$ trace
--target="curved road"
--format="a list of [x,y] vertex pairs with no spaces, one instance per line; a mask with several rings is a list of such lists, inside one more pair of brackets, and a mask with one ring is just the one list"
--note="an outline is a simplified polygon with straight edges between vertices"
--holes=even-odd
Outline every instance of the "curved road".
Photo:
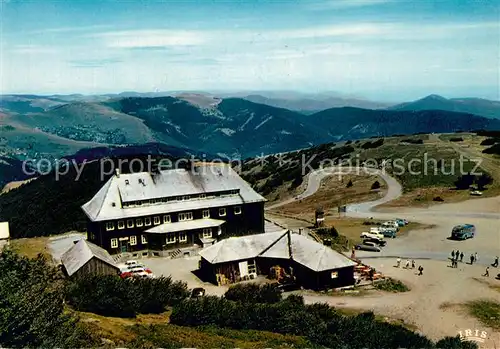
[[350,173],[376,175],[380,176],[387,184],[388,190],[385,196],[378,200],[358,204],[350,205],[348,207],[348,211],[369,213],[374,207],[396,199],[402,194],[402,188],[398,181],[383,171],[378,169],[351,167],[333,167],[313,171],[307,175],[307,185],[305,191],[296,197],[266,207],[266,210],[274,209],[288,204],[292,202],[306,198],[316,193],[320,188],[321,182],[324,178],[335,175],[341,176]]

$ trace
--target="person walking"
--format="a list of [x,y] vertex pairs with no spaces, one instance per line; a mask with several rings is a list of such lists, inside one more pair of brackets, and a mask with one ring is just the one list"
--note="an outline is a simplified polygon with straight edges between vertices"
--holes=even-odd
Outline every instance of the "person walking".
[[500,257],[496,256],[493,264],[491,265],[496,268],[497,266],[498,268],[499,262],[499,258]]
[[423,275],[423,267],[421,266],[419,266],[418,271],[419,271],[418,275],[421,276],[419,275]]
[[462,251],[460,254],[460,262],[463,262],[464,253]]
[[410,263],[411,262],[407,259],[405,263],[405,268],[408,269],[409,269]]
[[400,258],[397,259],[397,263],[396,267],[399,268],[400,268],[401,260]]
[[477,264],[478,258],[477,251],[476,253],[475,251],[474,258],[474,260]]
[[457,261],[458,262],[460,252],[458,249],[455,254],[455,258]]
[[415,260],[412,260],[411,264],[411,268],[414,269],[415,269]]
[[482,276],[489,277],[489,267],[486,267],[485,274]]
[[474,255],[471,254],[470,259],[470,264],[472,265],[474,261]]
[[452,250],[451,255],[452,259],[451,257],[452,261],[455,257],[455,252],[456,251]]

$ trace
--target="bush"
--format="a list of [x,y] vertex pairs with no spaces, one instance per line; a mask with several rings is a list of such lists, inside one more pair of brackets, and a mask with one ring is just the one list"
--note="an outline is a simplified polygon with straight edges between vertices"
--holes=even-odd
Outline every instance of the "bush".
[[235,301],[239,301],[243,303],[270,303],[268,304],[276,303],[282,300],[282,296],[281,292],[275,285],[271,284],[264,284],[260,285],[255,283],[250,283],[246,284],[238,284],[230,287],[223,296],[228,300]]
[[488,146],[493,145],[497,143],[500,143],[500,138],[488,138],[484,140],[479,144],[483,146]]
[[443,199],[439,196],[436,197],[435,198],[434,196],[433,201],[438,202],[442,202],[445,200]]
[[335,348],[435,348],[435,344],[425,337],[400,326],[376,320],[374,314],[370,312],[351,317],[342,316],[332,308],[325,304],[319,304],[305,305],[302,296],[292,295],[285,299],[271,304],[234,302],[227,299],[212,296],[185,300],[175,306],[170,317],[171,323],[183,326],[207,326],[212,325],[221,328],[226,328],[246,330],[261,330],[303,336],[317,346]]
[[372,142],[370,141],[365,142],[361,147],[361,148],[366,149],[372,149],[380,147],[384,143],[384,139],[382,138]]
[[472,132],[476,133],[478,136],[482,136],[496,138],[500,138],[500,131],[496,131],[492,130],[493,131],[485,130],[477,130]]
[[483,150],[482,152],[486,154],[489,154],[500,155],[500,143],[498,143],[488,148]]
[[400,143],[420,144],[422,144],[425,142],[421,139],[404,139],[400,141],[402,142]]
[[372,184],[371,189],[371,190],[375,190],[380,189],[381,186],[379,182],[380,181],[376,181]]
[[376,289],[391,292],[406,292],[410,290],[405,284],[398,280],[392,279],[391,277],[380,282],[375,283],[374,286]]
[[469,173],[459,177],[454,183],[456,187],[456,189],[462,190],[467,189],[469,189],[471,185],[473,185],[475,181],[475,177]]
[[64,307],[63,279],[58,270],[48,263],[46,259],[41,255],[34,259],[23,258],[9,250],[4,250],[0,255],[0,347],[22,348],[26,347],[33,348],[41,347],[50,348],[63,348],[96,347],[97,343],[94,342],[90,334],[78,323],[78,319],[66,313]]
[[186,284],[182,282],[173,282],[171,278],[162,277],[153,279],[130,279],[126,280],[122,279],[118,276],[108,275],[92,275],[69,282],[66,288],[66,297],[69,304],[79,311],[91,312],[105,316],[128,317],[134,317],[139,313],[160,313],[164,311],[166,306],[172,306],[187,298],[189,294]]
[[291,190],[296,188],[300,186],[303,182],[303,176],[301,175],[297,175],[299,176],[296,176],[290,185],[290,188]]

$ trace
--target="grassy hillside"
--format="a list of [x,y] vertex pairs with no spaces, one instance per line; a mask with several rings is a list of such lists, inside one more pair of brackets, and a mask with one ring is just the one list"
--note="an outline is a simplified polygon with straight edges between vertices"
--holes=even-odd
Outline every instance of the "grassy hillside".
[[500,120],[480,117],[469,114],[446,111],[434,110],[412,111],[368,110],[348,107],[330,109],[308,116],[306,120],[327,132],[332,136],[343,140],[365,138],[375,136],[389,136],[398,134],[431,133],[446,133],[484,129],[500,129]]
[[[464,160],[461,160],[461,149],[456,143],[441,139],[434,135],[413,135],[343,142],[337,144],[331,143],[277,156],[270,156],[264,159],[248,159],[242,166],[243,177],[255,186],[254,188],[271,200],[283,199],[295,195],[303,190],[304,175],[310,170],[342,161],[354,167],[365,164],[370,167],[375,166],[383,168],[399,180],[403,187],[405,194],[404,198],[409,197],[411,201],[403,200],[399,204],[424,204],[439,196],[447,201],[470,198],[468,190],[455,190],[458,180],[474,169],[476,163],[467,159],[478,157],[474,154],[462,154]],[[338,178],[334,175],[335,182],[328,185],[338,189],[338,194],[343,197],[346,203],[355,201],[363,186],[346,187],[349,177]],[[494,175],[500,168],[500,164],[493,164],[488,167],[485,162],[477,171],[493,177],[493,182],[486,185],[485,195],[497,195],[500,179]],[[485,138],[481,136],[467,135],[479,144]],[[334,194],[325,204],[332,205],[335,197]],[[466,137],[463,133],[459,135],[450,135],[449,138]],[[364,190],[362,195],[369,195],[369,190]]]
[[183,144],[193,149],[239,157],[254,156],[261,153],[266,154],[304,147],[322,141],[326,141],[326,137],[312,131],[298,121],[302,115],[288,110],[255,103],[238,98],[224,99],[214,107],[200,108],[188,102],[171,97],[159,97],[157,98],[127,98],[116,101],[110,104],[119,111],[142,119],[149,128],[155,132],[159,138],[164,140],[166,135],[178,144]]

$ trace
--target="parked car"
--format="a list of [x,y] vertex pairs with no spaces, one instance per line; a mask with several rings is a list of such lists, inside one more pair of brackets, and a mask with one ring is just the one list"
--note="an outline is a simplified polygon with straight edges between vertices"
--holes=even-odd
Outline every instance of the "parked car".
[[367,242],[365,243],[356,245],[355,248],[357,250],[361,250],[375,252],[380,252],[381,250],[381,248],[375,245],[375,244],[371,242]]
[[470,195],[475,196],[481,196],[484,194],[480,191],[476,190],[475,191],[471,191],[470,194]]
[[451,233],[451,238],[457,240],[464,240],[469,238],[473,238],[475,236],[476,230],[475,226],[471,224],[465,224],[461,225],[454,226]]
[[362,232],[360,236],[362,238],[372,238],[380,240],[382,240],[384,239],[384,235],[380,233]]
[[196,298],[204,296],[206,292],[204,288],[194,288],[191,293],[191,298]]
[[367,238],[363,240],[363,244],[372,243],[373,243],[378,246],[382,246],[381,247],[385,246],[387,242],[384,240],[375,239],[371,238]]
[[399,228],[400,228],[398,223],[394,221],[386,221],[388,222],[384,222],[382,225],[383,228],[393,228],[397,230],[399,230]]
[[150,269],[142,266],[136,266],[131,268],[130,267],[130,272],[134,273],[138,273],[145,272],[149,274],[153,273],[152,272]]
[[392,238],[396,238],[396,231],[397,230],[388,228],[381,231],[381,235],[382,233],[384,237]]
[[395,218],[395,222],[397,223],[399,227],[403,227],[407,225],[408,223],[408,221],[404,219],[397,218],[396,220]]
[[129,260],[124,263],[127,266],[135,266],[141,264],[135,260]]
[[135,278],[150,278],[150,274],[145,272],[135,272],[137,273],[132,273],[132,276]]

